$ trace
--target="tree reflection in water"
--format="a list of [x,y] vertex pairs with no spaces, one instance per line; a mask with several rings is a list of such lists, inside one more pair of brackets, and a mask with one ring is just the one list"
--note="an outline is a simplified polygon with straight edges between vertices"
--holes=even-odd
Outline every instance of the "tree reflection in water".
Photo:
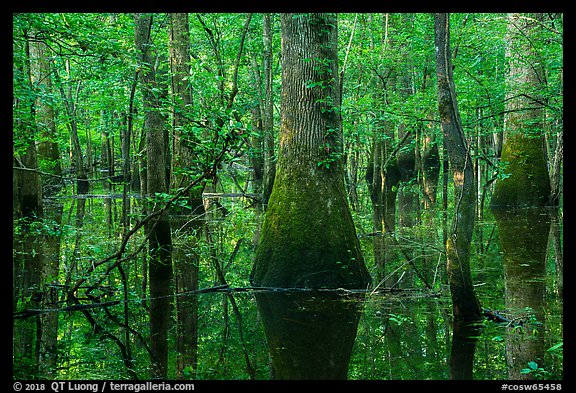
[[528,373],[522,373],[530,361],[541,365],[544,358],[544,312],[546,288],[545,280],[547,243],[550,226],[550,218],[547,209],[520,209],[516,211],[494,211],[499,231],[503,257],[505,276],[505,299],[506,307],[511,319],[524,322],[523,327],[516,324],[510,326],[506,341],[506,354],[508,369],[508,378],[513,379],[529,379],[535,376]]
[[325,291],[255,293],[260,316],[262,320],[271,358],[271,379],[325,379],[340,380],[347,379],[347,375],[350,358],[355,339],[362,306],[363,295],[354,296]]
[[[553,298],[546,305],[546,259],[550,220],[547,210],[537,209],[524,209],[514,212],[494,212],[499,236],[499,247],[483,256],[489,264],[480,268],[484,269],[480,297],[488,308],[505,318],[500,323],[489,325],[491,331],[484,331],[482,323],[456,323],[450,316],[450,303],[445,294],[437,299],[424,292],[399,290],[398,294],[382,293],[369,296],[352,296],[330,291],[255,292],[259,313],[264,329],[271,361],[271,379],[491,379],[496,378],[515,379],[540,378],[535,372],[526,372],[531,363],[558,376],[562,367],[549,358],[545,361],[547,345],[555,344],[562,338],[557,338],[558,322]],[[556,294],[553,286],[549,293]]]

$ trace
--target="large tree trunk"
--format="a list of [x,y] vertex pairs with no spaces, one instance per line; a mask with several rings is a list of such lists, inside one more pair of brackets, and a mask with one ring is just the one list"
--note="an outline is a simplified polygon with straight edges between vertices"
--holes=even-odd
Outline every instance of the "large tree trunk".
[[[145,118],[144,129],[146,133],[146,146],[147,164],[146,181],[148,197],[153,198],[156,193],[167,193],[167,175],[165,135],[165,119],[160,110],[161,104],[159,100],[158,85],[152,52],[152,43],[150,37],[150,32],[152,24],[152,16],[148,14],[135,14],[135,43],[141,70],[140,75],[142,83]],[[166,378],[167,374],[168,350],[167,342],[171,300],[169,296],[171,292],[172,265],[171,256],[171,234],[168,214],[164,213],[156,220],[151,220],[148,226],[150,260],[149,265],[150,305],[150,329],[152,358],[152,373],[154,378]]]
[[370,282],[370,277],[363,260],[351,215],[347,203],[343,176],[341,119],[339,111],[340,99],[338,87],[337,20],[335,15],[319,14],[283,14],[281,18],[282,28],[282,99],[279,156],[276,175],[251,276],[252,283],[256,285],[287,287],[334,287],[365,288]]
[[550,181],[547,168],[547,162],[543,128],[543,110],[539,94],[544,73],[543,64],[534,59],[535,54],[531,38],[539,25],[538,18],[525,18],[513,13],[509,18],[509,24],[507,36],[508,45],[506,53],[510,66],[504,123],[504,137],[501,160],[505,165],[503,170],[507,177],[502,177],[496,183],[491,203],[493,208],[537,207],[546,205],[551,195]]
[[474,229],[476,189],[472,162],[464,135],[458,110],[452,71],[448,14],[435,14],[435,36],[438,94],[438,104],[444,138],[444,143],[448,153],[450,167],[453,179],[455,200],[454,205],[454,215],[446,243],[447,263],[447,270],[453,305],[453,313],[456,320],[477,320],[481,314],[480,306],[473,289],[469,263],[470,245]]

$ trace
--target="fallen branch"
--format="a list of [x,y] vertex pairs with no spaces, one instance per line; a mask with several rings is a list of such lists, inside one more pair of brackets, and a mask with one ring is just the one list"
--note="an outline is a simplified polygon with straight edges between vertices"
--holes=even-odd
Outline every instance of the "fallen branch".
[[[326,288],[313,288],[295,287],[291,288],[279,287],[231,287],[227,284],[190,291],[169,295],[166,297],[173,297],[189,296],[212,293],[225,293],[230,294],[244,292],[264,292],[287,293],[327,293],[350,294],[365,294],[384,293],[408,296],[416,296],[439,297],[440,293],[428,291],[416,288],[388,288],[366,289]],[[125,300],[117,300],[87,304],[79,304],[81,299],[74,297],[75,305],[59,308],[35,309],[28,309],[15,312],[13,314],[14,319],[23,319],[43,314],[59,312],[66,312],[85,311],[91,309],[109,307],[132,302],[137,303],[163,298],[164,297],[148,298],[137,298]]]

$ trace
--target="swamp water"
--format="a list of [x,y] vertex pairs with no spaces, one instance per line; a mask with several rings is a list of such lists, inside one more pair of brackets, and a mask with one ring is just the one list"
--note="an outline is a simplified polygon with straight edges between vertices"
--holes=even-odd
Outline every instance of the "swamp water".
[[562,267],[554,252],[561,221],[544,211],[530,210],[512,214],[500,214],[496,218],[477,223],[479,230],[473,241],[484,244],[472,244],[471,268],[477,295],[486,313],[486,318],[471,326],[453,322],[449,290],[444,283],[437,292],[409,288],[360,293],[346,293],[334,291],[286,292],[262,292],[234,294],[240,304],[250,304],[242,315],[243,321],[258,321],[242,343],[231,341],[222,360],[222,369],[229,369],[227,376],[209,372],[202,367],[202,345],[211,345],[201,337],[197,379],[247,379],[240,353],[244,352],[256,370],[256,379],[339,379],[362,380],[438,380],[459,379],[492,380],[546,379],[559,380],[563,379],[563,332]]
[[[471,327],[453,323],[449,288],[443,273],[444,258],[440,246],[441,231],[434,225],[397,231],[397,244],[387,243],[391,269],[404,266],[374,292],[353,293],[340,291],[272,291],[206,292],[198,295],[198,354],[197,369],[189,373],[188,377],[199,380],[296,379],[422,380],[472,379],[476,380],[563,379],[563,288],[561,247],[562,219],[547,211],[527,210],[512,214],[486,215],[485,219],[477,222],[471,249],[472,278],[479,301],[490,315]],[[121,378],[125,373],[114,345],[102,343],[96,346],[80,315],[72,313],[60,315],[61,345],[67,359],[59,370],[58,378],[86,379]],[[250,268],[250,252],[246,249],[241,260],[226,265],[230,287],[246,287]],[[81,233],[87,239],[93,228],[101,225],[101,221],[92,220],[101,205],[94,203],[86,215],[83,230],[70,231],[63,244],[77,244]],[[148,320],[134,298],[132,305],[135,330],[146,332]],[[208,288],[214,284],[213,267],[201,265],[201,288]],[[135,340],[134,355],[144,377],[149,358]],[[372,238],[359,236],[369,270],[371,264]],[[426,290],[411,267],[416,266],[433,285],[434,291]],[[80,361],[88,351],[92,360],[88,363]],[[72,255],[70,246],[62,248],[65,255]],[[176,337],[174,326],[169,333],[169,341]],[[175,352],[170,351],[170,363],[174,364]],[[407,264],[407,255],[413,259],[413,264]],[[373,286],[378,284],[373,271]],[[141,284],[135,279],[134,288]]]

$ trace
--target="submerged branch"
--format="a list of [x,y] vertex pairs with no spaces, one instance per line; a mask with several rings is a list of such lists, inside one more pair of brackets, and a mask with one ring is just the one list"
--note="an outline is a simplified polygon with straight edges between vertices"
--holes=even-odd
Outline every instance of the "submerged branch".
[[309,288],[295,287],[291,288],[279,287],[250,286],[248,287],[231,287],[227,284],[212,287],[178,293],[165,296],[151,298],[151,297],[122,300],[116,300],[104,302],[85,304],[80,304],[78,298],[74,299],[77,303],[70,306],[59,308],[35,309],[29,309],[13,312],[13,319],[23,319],[49,313],[65,312],[86,311],[92,309],[109,307],[132,302],[135,303],[168,297],[176,297],[191,296],[214,293],[225,293],[229,294],[238,293],[271,293],[335,293],[343,295],[350,294],[393,294],[408,297],[412,296],[427,297],[438,297],[442,295],[438,292],[433,292],[418,288],[386,288],[364,289],[328,288]]

